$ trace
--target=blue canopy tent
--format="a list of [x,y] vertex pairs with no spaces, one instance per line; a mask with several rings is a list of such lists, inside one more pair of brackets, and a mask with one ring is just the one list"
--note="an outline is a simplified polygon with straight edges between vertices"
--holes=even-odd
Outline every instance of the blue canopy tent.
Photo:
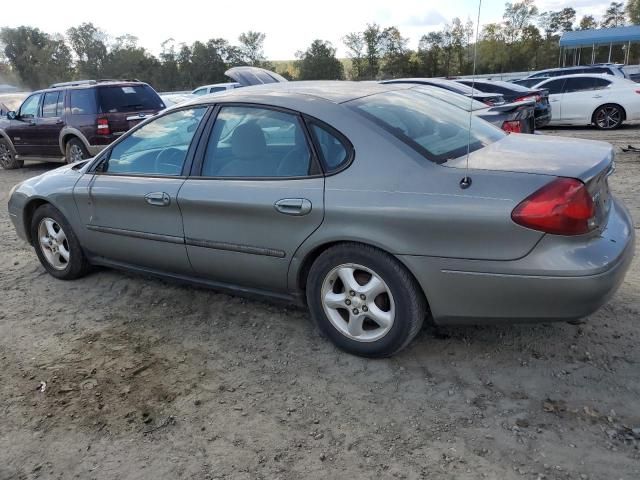
[[612,49],[614,45],[623,45],[624,53],[624,63],[628,65],[631,42],[640,42],[640,25],[629,26],[565,32],[560,39],[560,58],[563,64],[566,64],[566,54],[568,50],[573,50],[574,56],[574,64],[580,64],[580,54],[582,48],[591,48],[591,64],[596,63],[596,47],[609,46],[608,62],[611,62]]

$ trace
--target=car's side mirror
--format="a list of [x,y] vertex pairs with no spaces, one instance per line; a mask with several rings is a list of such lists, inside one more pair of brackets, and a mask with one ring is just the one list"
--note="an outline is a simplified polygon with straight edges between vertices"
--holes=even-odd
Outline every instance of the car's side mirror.
[[7,117],[9,120],[13,120],[16,119],[17,115],[15,111],[11,111],[7,112]]

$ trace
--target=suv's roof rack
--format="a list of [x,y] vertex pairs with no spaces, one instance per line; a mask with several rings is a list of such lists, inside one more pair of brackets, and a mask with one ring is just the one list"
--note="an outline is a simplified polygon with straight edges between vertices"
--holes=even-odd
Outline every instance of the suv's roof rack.
[[77,81],[63,82],[51,84],[49,88],[67,87],[71,86],[75,86],[93,84],[97,84],[96,80],[75,80]]
[[97,80],[98,83],[107,82],[141,82],[141,80],[135,78],[131,79],[112,79],[106,78],[108,79],[101,79]]

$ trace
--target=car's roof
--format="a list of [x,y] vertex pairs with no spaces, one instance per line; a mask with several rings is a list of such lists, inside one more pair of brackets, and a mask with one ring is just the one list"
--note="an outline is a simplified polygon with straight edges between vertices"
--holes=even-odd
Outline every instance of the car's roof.
[[589,68],[604,68],[621,69],[623,65],[615,64],[593,64],[591,65],[581,65],[565,67],[558,67],[540,70],[540,71],[535,73],[547,72],[551,72],[567,70],[567,71],[572,70],[581,69],[583,70]]
[[610,81],[619,81],[624,80],[623,78],[601,73],[583,73],[581,74],[570,74],[552,77],[546,77],[541,79],[540,83],[544,81],[553,80],[572,78],[603,78]]
[[238,100],[247,95],[283,96],[283,94],[312,96],[336,103],[342,103],[359,98],[388,91],[409,89],[412,85],[400,84],[382,84],[375,82],[328,81],[298,81],[294,82],[273,83],[240,88],[203,96],[190,102],[191,105],[205,103],[210,103],[213,98],[217,101],[224,99]]
[[221,82],[223,83],[219,83],[204,85],[202,85],[192,90],[198,90],[203,88],[207,88],[223,86],[235,85],[239,85],[239,83],[237,82]]
[[55,91],[64,89],[71,90],[88,89],[107,86],[107,87],[120,86],[135,86],[148,85],[146,82],[129,80],[111,80],[107,81],[99,81],[96,83],[83,83],[77,84],[53,86],[35,91],[31,93],[37,93],[51,91]]

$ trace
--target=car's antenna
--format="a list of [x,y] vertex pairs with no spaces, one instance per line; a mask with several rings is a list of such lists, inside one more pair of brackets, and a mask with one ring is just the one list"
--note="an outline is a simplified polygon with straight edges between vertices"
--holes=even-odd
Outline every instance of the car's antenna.
[[473,105],[474,101],[473,94],[475,90],[475,81],[477,57],[477,48],[479,36],[480,19],[482,0],[479,0],[476,27],[476,31],[473,55],[472,82],[471,86],[472,90],[470,97],[469,124],[468,133],[468,138],[465,167],[465,174],[460,182],[460,186],[462,189],[466,189],[470,187],[472,182],[469,176],[469,159],[470,153],[471,131],[472,127]]

